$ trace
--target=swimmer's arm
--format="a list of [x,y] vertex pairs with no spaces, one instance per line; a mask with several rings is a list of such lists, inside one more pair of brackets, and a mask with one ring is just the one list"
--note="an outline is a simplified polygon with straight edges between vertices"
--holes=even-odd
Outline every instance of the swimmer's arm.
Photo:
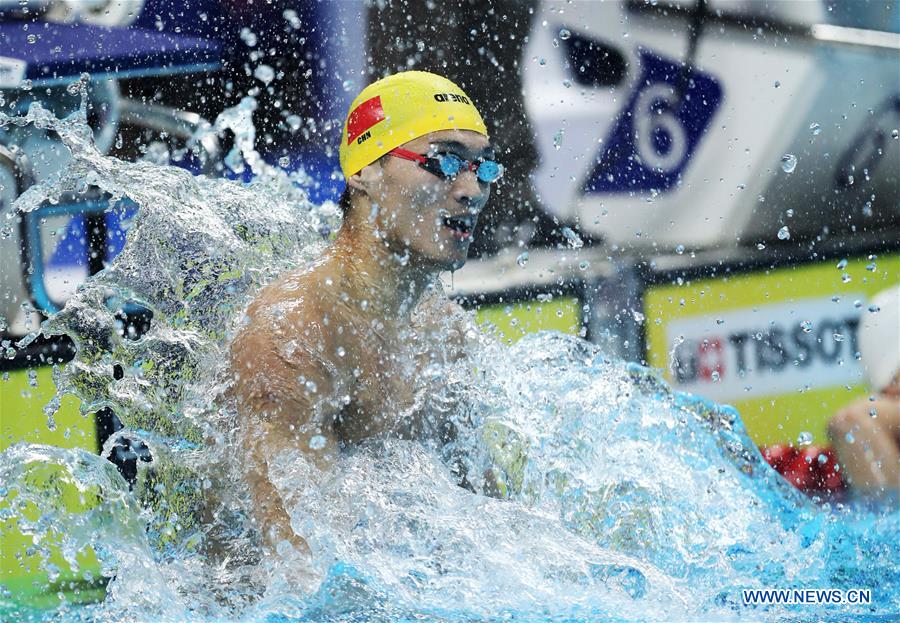
[[245,477],[253,504],[253,515],[268,546],[276,549],[284,540],[300,551],[306,551],[306,545],[291,527],[287,510],[291,504],[291,483],[285,483],[280,491],[272,477],[284,473],[286,466],[276,464],[293,456],[299,458],[296,468],[306,470],[303,486],[312,486],[331,469],[338,453],[338,441],[331,424],[339,409],[326,398],[332,391],[332,380],[321,365],[312,360],[291,362],[253,361],[247,362],[238,354],[235,363],[250,373],[237,382],[240,417],[239,435],[246,465]]

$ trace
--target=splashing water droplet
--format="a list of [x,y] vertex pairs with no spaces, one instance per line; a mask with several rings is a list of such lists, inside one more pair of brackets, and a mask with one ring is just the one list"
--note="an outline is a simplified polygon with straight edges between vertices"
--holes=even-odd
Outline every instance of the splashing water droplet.
[[896,140],[900,138],[900,130],[896,129],[893,129],[891,133],[891,137]]
[[774,80],[774,88],[778,89],[781,85],[780,81],[776,80],[775,82]]
[[529,258],[528,252],[523,252],[516,258],[516,262],[519,266],[523,268],[527,265]]
[[795,169],[797,165],[797,159],[795,155],[791,154],[784,154],[781,159],[781,168],[787,173],[792,173]]
[[680,255],[684,253],[685,249],[684,245],[678,244],[675,249],[676,254]]
[[833,336],[833,340],[836,342],[842,342],[844,341],[844,337],[842,334],[838,333],[834,333]]
[[267,65],[263,64],[256,67],[254,71],[254,77],[262,82],[267,85],[274,79],[275,75],[273,68]]
[[553,140],[553,144],[555,149],[560,150],[564,133],[564,130],[560,130],[555,133]]
[[779,240],[786,240],[790,239],[790,232],[788,226],[783,226],[777,231],[777,236]]
[[572,33],[571,32],[571,31],[565,28],[561,28],[558,34],[559,34],[559,38],[562,40],[566,40],[570,38]]
[[837,263],[836,267],[837,269],[842,270],[846,268],[848,264],[848,260],[846,259],[842,259]]
[[813,434],[807,431],[803,431],[798,435],[797,442],[798,446],[806,446],[811,444],[813,440]]
[[563,227],[562,232],[563,236],[566,238],[568,243],[571,248],[580,248],[584,246],[584,242],[573,230],[568,227]]
[[320,435],[315,435],[310,439],[309,444],[310,449],[315,450],[320,450],[324,448],[326,444],[326,440],[324,436]]
[[814,122],[814,123],[810,124],[809,128],[813,136],[816,136],[820,134],[822,130],[820,125],[819,124]]
[[812,330],[813,324],[810,320],[805,320],[800,323],[801,330],[805,333],[810,333]]
[[868,307],[868,311],[874,313],[878,313],[881,309],[877,304],[873,304]]

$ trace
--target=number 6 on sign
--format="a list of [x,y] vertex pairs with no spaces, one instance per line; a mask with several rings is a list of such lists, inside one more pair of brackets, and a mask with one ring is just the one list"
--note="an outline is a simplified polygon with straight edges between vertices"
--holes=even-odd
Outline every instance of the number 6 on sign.
[[687,154],[687,144],[686,131],[674,114],[673,109],[677,108],[678,98],[672,87],[664,83],[656,83],[646,88],[639,93],[635,104],[634,135],[636,154],[646,167],[661,173],[668,173],[680,168]]
[[611,193],[647,190],[666,191],[675,186],[693,154],[721,101],[722,89],[714,77],[694,69],[686,69],[680,64],[641,49],[640,56],[642,70],[636,89],[621,112],[593,169],[583,187],[585,193]]

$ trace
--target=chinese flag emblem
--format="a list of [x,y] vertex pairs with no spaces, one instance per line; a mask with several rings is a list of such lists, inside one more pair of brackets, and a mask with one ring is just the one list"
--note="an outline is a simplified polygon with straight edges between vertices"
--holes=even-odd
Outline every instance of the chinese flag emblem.
[[347,141],[348,145],[373,126],[386,118],[379,95],[365,101],[355,108],[349,115],[347,125],[347,132],[348,136]]

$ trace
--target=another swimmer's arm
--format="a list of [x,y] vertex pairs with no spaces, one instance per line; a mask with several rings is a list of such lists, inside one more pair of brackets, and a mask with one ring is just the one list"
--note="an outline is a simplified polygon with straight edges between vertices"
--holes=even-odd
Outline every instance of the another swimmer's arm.
[[[874,493],[900,490],[900,399],[881,395],[874,401],[864,398],[844,408],[833,417],[829,424],[829,433],[840,464],[849,478],[854,489]],[[876,417],[871,416],[874,410]]]

